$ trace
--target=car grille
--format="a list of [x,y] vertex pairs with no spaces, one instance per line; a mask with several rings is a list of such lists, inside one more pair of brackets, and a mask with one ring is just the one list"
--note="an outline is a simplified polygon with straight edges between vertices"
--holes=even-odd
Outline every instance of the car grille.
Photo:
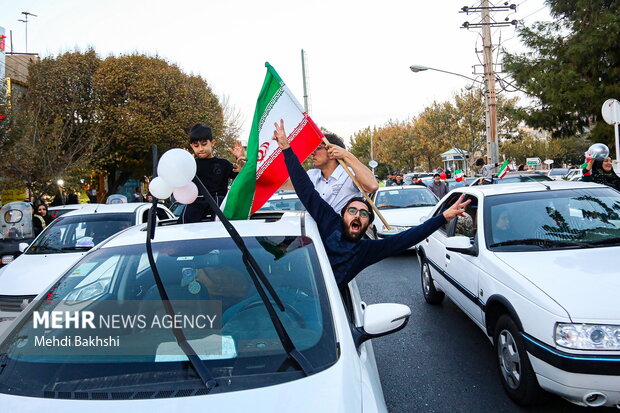
[[21,312],[37,295],[12,296],[0,295],[0,311],[7,312]]

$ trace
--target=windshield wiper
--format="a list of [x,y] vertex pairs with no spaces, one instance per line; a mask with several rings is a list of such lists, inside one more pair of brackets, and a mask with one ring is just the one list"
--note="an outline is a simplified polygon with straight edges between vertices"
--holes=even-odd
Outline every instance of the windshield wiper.
[[196,177],[192,180],[197,186],[199,191],[220,220],[234,242],[242,253],[242,259],[258,293],[268,313],[283,347],[289,357],[297,363],[306,376],[310,375],[314,372],[314,368],[307,359],[296,347],[281,321],[266,293],[263,287],[268,291],[282,312],[285,308],[273,287],[252,255],[239,234],[231,223],[224,215],[219,207],[202,182]]
[[434,206],[434,204],[424,203],[415,203],[413,204],[405,205],[404,208],[417,207],[421,207]]
[[583,248],[592,246],[592,244],[584,242],[577,242],[558,240],[547,239],[537,238],[529,238],[523,239],[511,240],[500,242],[489,245],[489,247],[495,247],[517,245],[536,245],[542,247],[578,247]]
[[60,250],[65,251],[87,251],[93,248],[94,247],[84,246],[75,246],[71,247],[64,247]]
[[32,248],[32,253],[39,253],[39,254],[48,252],[52,252],[61,253],[64,249],[47,246],[36,246]]
[[596,240],[588,241],[593,245],[603,245],[616,244],[620,244],[620,237],[614,237],[610,238],[606,238],[598,240]]

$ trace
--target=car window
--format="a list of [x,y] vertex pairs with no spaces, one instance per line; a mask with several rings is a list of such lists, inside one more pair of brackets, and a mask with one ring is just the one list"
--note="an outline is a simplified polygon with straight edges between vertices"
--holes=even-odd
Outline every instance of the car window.
[[133,225],[133,214],[123,213],[110,214],[101,213],[99,214],[88,214],[72,216],[64,216],[59,218],[44,230],[27,251],[26,254],[49,254],[87,250],[98,244],[112,235],[120,231]]
[[505,251],[521,251],[583,247],[592,248],[620,244],[620,193],[610,188],[584,188],[579,189],[548,191],[499,195],[487,197],[484,215],[485,224],[485,239],[489,248]]
[[474,239],[476,235],[477,230],[478,212],[478,199],[474,196],[468,195],[464,198],[464,202],[471,199],[470,205],[469,203],[465,208],[464,216],[460,216],[456,218],[456,223],[454,233],[454,235],[459,235],[468,237]]
[[[177,344],[172,331],[165,323],[170,322],[145,253],[144,244],[97,249],[88,254],[55,283],[44,299],[34,304],[21,322],[0,346],[3,362],[11,364],[0,376],[0,394],[8,389],[14,394],[42,397],[44,391],[62,383],[62,391],[115,392],[116,398],[133,398],[133,391],[127,390],[128,380],[155,391],[176,391],[180,389],[203,389],[204,385],[188,367],[186,357]],[[242,255],[231,238],[215,238],[152,243],[154,258],[165,290],[176,314],[174,322],[181,324],[186,337],[204,364],[221,384],[213,393],[251,389],[303,378],[304,374],[286,353],[265,307],[243,262]],[[274,308],[296,348],[314,368],[312,374],[321,372],[338,361],[337,344],[331,309],[315,246],[310,238],[299,236],[274,236],[270,237],[245,237],[244,241],[282,302],[284,309]],[[51,327],[35,326],[34,319],[44,313],[89,310],[95,314],[95,328],[79,328],[73,323]],[[54,338],[85,336],[119,339],[115,345],[87,347],[40,347],[35,343],[39,336]],[[194,326],[200,315],[209,315],[216,321],[214,327]],[[111,317],[120,320],[116,327],[110,327]]]
[[403,208],[423,207],[434,206],[437,202],[437,200],[433,193],[422,188],[403,188],[401,189],[392,189],[379,191],[375,199],[376,206],[380,209]]
[[[441,205],[439,209],[435,212],[433,216],[436,216],[443,213],[447,209],[460,197],[461,193],[455,192],[448,197]],[[437,230],[447,235],[450,226],[453,220],[447,222]]]

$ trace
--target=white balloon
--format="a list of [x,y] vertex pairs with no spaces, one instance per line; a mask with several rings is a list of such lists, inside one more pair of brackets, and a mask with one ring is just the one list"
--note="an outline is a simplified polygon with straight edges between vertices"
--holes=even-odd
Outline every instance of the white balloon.
[[161,177],[157,177],[152,179],[149,185],[149,192],[155,197],[159,199],[164,199],[168,198],[172,194],[173,188],[169,185]]
[[198,195],[198,189],[196,185],[192,182],[184,186],[180,187],[174,187],[173,192],[174,198],[181,203],[185,204],[189,204],[193,203],[196,199]]
[[179,187],[187,185],[194,177],[196,173],[196,163],[192,155],[185,150],[178,148],[174,148],[164,153],[159,161],[157,169],[158,175],[160,177],[171,187]]

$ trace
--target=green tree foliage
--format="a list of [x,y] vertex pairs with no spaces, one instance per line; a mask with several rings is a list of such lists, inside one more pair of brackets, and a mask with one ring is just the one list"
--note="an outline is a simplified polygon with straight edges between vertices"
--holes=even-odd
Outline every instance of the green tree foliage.
[[28,82],[29,91],[19,103],[19,110],[12,114],[11,128],[4,134],[0,148],[2,160],[0,164],[0,175],[11,180],[23,183],[35,193],[49,192],[55,185],[56,180],[61,178],[71,187],[78,187],[80,178],[88,175],[96,136],[99,129],[93,95],[92,78],[99,65],[99,60],[92,49],[84,53],[76,52],[62,54],[56,58],[50,57],[30,66]]
[[535,104],[520,110],[519,114],[530,126],[553,131],[553,137],[575,136],[587,131],[594,141],[612,143],[614,130],[601,119],[601,106],[606,99],[620,96],[620,3],[616,0],[547,0],[554,22],[540,22],[519,31],[522,42],[532,50],[524,54],[507,54],[504,60],[505,68],[513,77],[517,86],[535,99]]
[[197,122],[203,122],[212,127],[217,143],[218,156],[229,157],[228,147],[234,147],[234,138],[238,135],[239,119],[233,116],[225,126],[221,104],[203,78],[185,74],[178,68],[162,59],[138,54],[100,59],[93,49],[85,52],[72,52],[44,59],[29,66],[28,92],[19,105],[19,111],[11,118],[10,127],[0,130],[0,176],[23,183],[36,193],[50,192],[57,179],[62,179],[71,187],[77,189],[81,181],[90,178],[93,169],[108,175],[108,186],[112,192],[129,179],[150,176],[152,171],[151,144],[157,144],[160,154],[172,147],[188,147],[187,131]]
[[[415,170],[433,170],[442,165],[441,153],[453,148],[463,149],[471,154],[470,163],[475,161],[473,154],[477,152],[484,152],[486,148],[486,128],[484,96],[480,90],[468,91],[462,90],[454,95],[454,101],[434,102],[415,118],[407,121],[395,121],[391,120],[384,125],[372,129],[368,127],[355,133],[352,139],[351,152],[366,164],[369,160],[370,146],[370,137],[372,136],[376,161],[386,163],[394,169]],[[497,102],[497,111],[498,137],[500,141],[514,138],[517,134],[518,121],[513,115],[516,98],[506,98],[499,96]]]
[[578,137],[556,138],[546,140],[537,138],[531,134],[527,134],[521,139],[516,139],[503,143],[500,150],[505,154],[507,159],[513,160],[517,164],[525,164],[528,157],[538,157],[542,159],[553,159],[555,167],[560,167],[564,164],[580,165],[583,161],[584,153],[592,143],[589,140]]
[[[101,130],[99,141],[101,145],[96,161],[97,166],[108,173],[108,188],[113,191],[128,179],[150,176],[152,172],[151,145],[156,144],[161,153],[173,147],[189,147],[187,132],[198,121],[210,126],[216,139],[222,136],[224,123],[222,110],[217,97],[202,78],[185,74],[177,67],[159,58],[135,54],[106,58],[101,64],[93,79]],[[216,147],[222,147],[221,154],[226,155],[225,146],[231,146],[231,142],[217,142]]]

